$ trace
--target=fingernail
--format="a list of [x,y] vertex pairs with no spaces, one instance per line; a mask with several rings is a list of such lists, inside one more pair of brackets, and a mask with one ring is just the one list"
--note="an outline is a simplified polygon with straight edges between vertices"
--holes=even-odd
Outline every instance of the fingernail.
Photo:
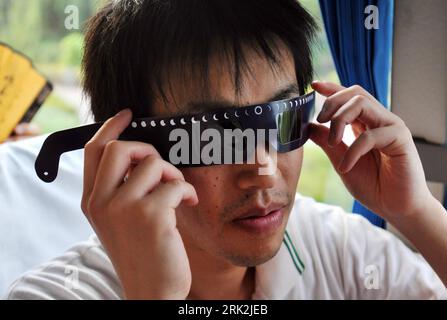
[[317,117],[317,119],[316,120],[321,123],[322,122],[323,114],[324,114],[322,110]]
[[19,124],[15,129],[14,132],[19,135],[23,134],[25,131],[25,130],[24,126]]
[[116,117],[120,117],[124,115],[130,111],[130,110],[131,109],[127,108],[122,110],[116,114]]
[[339,172],[343,174],[346,173],[346,168],[343,161],[342,161],[339,166],[338,169]]
[[322,123],[327,113],[326,109],[323,108],[320,112],[317,118],[317,121],[321,123],[321,121]]
[[339,162],[338,167],[338,172],[342,173],[343,174],[347,173],[347,164],[344,157],[343,157],[341,161]]

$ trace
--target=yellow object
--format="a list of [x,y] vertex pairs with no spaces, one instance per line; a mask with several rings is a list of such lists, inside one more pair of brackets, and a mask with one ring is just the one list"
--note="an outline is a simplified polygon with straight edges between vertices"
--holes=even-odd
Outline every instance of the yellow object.
[[40,74],[35,70],[30,60],[20,53],[15,51],[6,45],[0,43],[0,143],[4,141],[10,136],[16,125],[20,122],[29,122],[40,106],[52,90],[51,84]]

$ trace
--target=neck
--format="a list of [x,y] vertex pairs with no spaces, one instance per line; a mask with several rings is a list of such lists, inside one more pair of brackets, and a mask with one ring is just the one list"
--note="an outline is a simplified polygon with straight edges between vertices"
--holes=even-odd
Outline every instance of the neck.
[[255,269],[253,268],[236,266],[222,259],[217,258],[200,249],[187,246],[188,255],[192,276],[192,283],[190,293],[187,299],[202,300],[249,300],[254,292],[255,278]]

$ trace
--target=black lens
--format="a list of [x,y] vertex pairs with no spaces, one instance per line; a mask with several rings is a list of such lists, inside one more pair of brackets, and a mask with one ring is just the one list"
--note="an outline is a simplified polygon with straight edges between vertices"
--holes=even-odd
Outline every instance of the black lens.
[[287,144],[302,138],[302,132],[301,127],[302,119],[302,108],[294,108],[291,110],[287,110],[281,113],[277,114],[276,119],[278,134],[278,142],[281,144]]

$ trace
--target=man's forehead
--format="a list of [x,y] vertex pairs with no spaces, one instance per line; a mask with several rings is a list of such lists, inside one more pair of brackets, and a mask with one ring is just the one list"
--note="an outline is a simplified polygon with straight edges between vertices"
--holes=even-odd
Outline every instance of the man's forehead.
[[270,102],[288,99],[301,94],[297,82],[292,81],[273,89],[259,97],[250,97],[250,100],[245,102],[234,102],[234,100],[227,99],[224,97],[199,97],[191,99],[188,101],[182,101],[176,102],[175,106],[168,106],[164,103],[156,106],[156,114],[164,116],[173,116],[177,114],[192,114],[205,112],[211,110],[236,107],[241,107],[258,104],[264,104]]
[[300,94],[298,85],[296,82],[292,82],[285,85],[273,91],[274,92],[267,97],[269,98],[262,98],[256,99],[247,104],[235,105],[233,101],[230,101],[224,98],[216,98],[202,99],[195,101],[191,101],[187,103],[182,107],[182,111],[186,113],[198,113],[210,110],[223,108],[234,107],[241,107],[253,104],[261,104],[273,101],[287,99]]
[[191,73],[184,74],[184,77],[178,76],[168,81],[169,85],[167,100],[155,107],[156,115],[170,116],[180,113],[198,113],[214,109],[252,105],[285,99],[301,94],[299,91],[293,58],[289,52],[285,50],[279,56],[276,66],[269,63],[266,58],[252,51],[247,54],[248,60],[246,65],[242,67],[240,88],[235,83],[233,66],[226,59],[220,60],[216,56],[211,60],[209,74],[206,79],[200,79],[199,74]]

